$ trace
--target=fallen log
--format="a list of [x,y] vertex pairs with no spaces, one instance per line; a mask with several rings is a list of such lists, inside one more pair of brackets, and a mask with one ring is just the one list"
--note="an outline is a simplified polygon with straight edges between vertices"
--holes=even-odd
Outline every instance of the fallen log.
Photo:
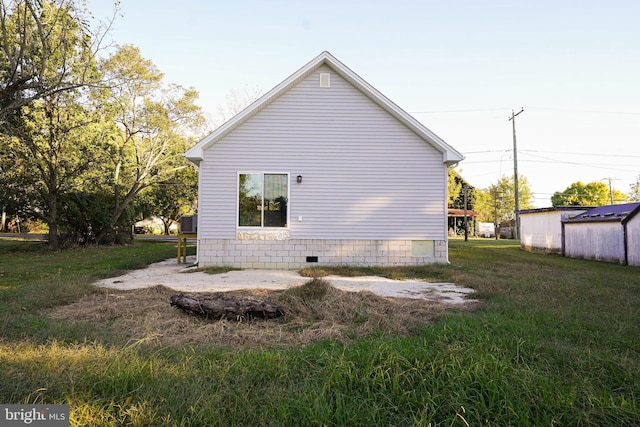
[[269,319],[279,317],[284,315],[283,309],[278,305],[256,300],[238,299],[234,297],[227,298],[219,295],[213,297],[195,298],[181,294],[171,296],[171,306],[175,307],[188,313],[202,316],[206,318],[236,320],[249,320],[253,318],[260,318]]

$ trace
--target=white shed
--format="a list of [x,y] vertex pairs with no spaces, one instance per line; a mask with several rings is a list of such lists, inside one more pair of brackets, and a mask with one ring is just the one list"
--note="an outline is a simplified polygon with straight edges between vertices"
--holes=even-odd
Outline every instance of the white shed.
[[521,247],[523,250],[536,253],[555,254],[562,254],[562,221],[591,209],[591,207],[549,207],[543,208],[520,211],[520,225]]
[[199,166],[198,261],[200,265],[228,265],[243,268],[298,268],[315,263],[329,265],[411,265],[448,262],[447,233],[447,168],[463,160],[462,155],[327,52],[323,52],[273,89],[186,152],[185,156]]
[[630,203],[597,207],[563,221],[563,254],[567,257],[588,259],[640,266],[640,207],[640,203]]

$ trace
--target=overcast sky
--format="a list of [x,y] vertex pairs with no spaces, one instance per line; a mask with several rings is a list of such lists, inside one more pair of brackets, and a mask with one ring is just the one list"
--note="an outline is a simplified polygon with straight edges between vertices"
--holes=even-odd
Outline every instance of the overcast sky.
[[[200,105],[213,117],[230,90],[261,88],[265,93],[325,49],[467,157],[457,169],[472,186],[485,188],[514,171],[511,112],[525,111],[516,118],[519,175],[526,177],[535,196],[535,207],[551,206],[550,196],[577,181],[602,181],[625,193],[640,174],[640,2],[636,0],[478,1],[375,1],[326,0],[270,1],[123,0],[110,38],[118,44],[133,44],[164,73],[167,82],[195,88],[200,94]],[[89,7],[97,19],[109,17],[114,5],[108,0],[90,0]]]

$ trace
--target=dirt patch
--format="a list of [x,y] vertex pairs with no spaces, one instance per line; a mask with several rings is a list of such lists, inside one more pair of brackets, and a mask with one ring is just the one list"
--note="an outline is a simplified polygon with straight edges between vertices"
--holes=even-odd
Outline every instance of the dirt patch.
[[[114,289],[128,290],[162,285],[183,293],[224,292],[256,288],[273,290],[289,288],[302,285],[310,279],[293,270],[272,270],[244,269],[212,274],[177,264],[175,258],[152,264],[146,268],[135,270],[121,276],[101,280],[95,283],[96,286]],[[334,287],[344,291],[369,291],[377,295],[385,297],[424,299],[446,303],[464,305],[473,302],[474,289],[459,287],[452,283],[432,283],[421,280],[396,280],[382,277],[368,276],[347,277],[335,275],[324,276]]]
[[[96,293],[84,297],[73,304],[57,307],[44,313],[49,318],[59,321],[84,321],[108,326],[114,334],[131,341],[139,341],[154,345],[176,346],[213,344],[217,345],[251,347],[305,345],[323,340],[330,340],[342,343],[348,343],[373,334],[382,334],[386,336],[407,336],[421,326],[431,323],[449,309],[464,310],[473,310],[478,304],[453,305],[437,301],[384,297],[368,291],[350,292],[339,290],[326,281],[315,279],[303,285],[284,290],[255,289],[227,292],[223,295],[265,300],[281,305],[286,313],[283,318],[268,320],[242,320],[238,321],[206,319],[187,314],[170,306],[170,296],[180,292],[163,286],[158,286],[129,290],[119,290],[100,288]],[[204,296],[212,293],[188,293],[193,296]]]

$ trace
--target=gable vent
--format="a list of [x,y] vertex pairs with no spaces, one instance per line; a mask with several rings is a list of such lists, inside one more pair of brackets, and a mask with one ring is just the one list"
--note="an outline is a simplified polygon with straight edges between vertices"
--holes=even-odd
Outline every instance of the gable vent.
[[330,86],[330,73],[320,73],[320,87],[323,88],[329,88]]

